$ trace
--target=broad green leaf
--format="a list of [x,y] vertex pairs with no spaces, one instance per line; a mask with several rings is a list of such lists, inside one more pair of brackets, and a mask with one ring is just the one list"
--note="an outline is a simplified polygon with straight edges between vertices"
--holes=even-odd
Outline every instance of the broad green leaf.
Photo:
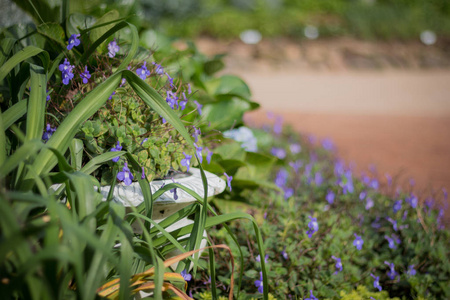
[[67,35],[70,36],[73,34],[77,34],[80,33],[80,30],[85,29],[90,27],[95,24],[95,19],[94,17],[75,12],[75,13],[70,14],[70,15],[66,23],[66,27]]
[[28,103],[27,113],[26,134],[26,140],[30,140],[42,137],[44,126],[44,122],[46,103],[46,87],[47,81],[46,74],[43,68],[36,65],[30,64],[31,85],[30,96]]
[[[111,23],[110,25],[106,25],[92,30],[90,34],[90,38],[92,43],[94,43],[107,32],[115,26]],[[119,17],[119,12],[115,10],[112,10],[108,12],[95,22],[93,26],[113,21],[118,19]]]
[[7,129],[19,119],[24,115],[26,114],[27,110],[27,108],[28,100],[21,100],[6,110],[3,114],[3,129],[5,130]]
[[10,38],[3,38],[0,42],[0,66],[4,65],[3,64],[7,59],[16,41],[16,39]]
[[226,130],[239,125],[243,123],[242,119],[245,112],[251,109],[251,105],[248,101],[235,97],[233,98],[210,103],[204,105],[202,117],[209,121],[211,128],[222,130]]
[[3,120],[3,115],[0,109],[0,166],[5,162],[6,158],[6,141],[5,130]]
[[0,82],[2,81],[13,68],[23,61],[29,58],[37,55],[43,51],[42,49],[32,46],[28,46],[18,52],[5,62],[0,68]]
[[249,88],[245,82],[240,78],[236,76],[232,75],[224,75],[218,78],[214,78],[204,83],[209,94],[217,96],[220,95],[232,95],[237,96],[244,99],[248,99],[252,96]]
[[67,46],[66,45],[65,36],[63,28],[58,24],[54,23],[44,23],[37,26],[37,31],[42,35],[56,42],[63,47]]
[[118,156],[121,156],[127,152],[124,151],[119,151],[115,152],[107,152],[95,157],[90,159],[89,161],[80,171],[86,174],[90,174],[93,172],[105,162],[109,161],[114,158]]
[[21,146],[6,160],[0,166],[0,177],[3,178],[8,174],[18,167],[20,163],[24,162],[30,155],[34,155],[45,145],[39,140],[32,140],[26,142]]
[[267,155],[253,152],[246,152],[245,162],[247,163],[246,167],[239,169],[236,175],[236,178],[244,178],[256,180],[266,180],[270,174],[272,167],[276,160],[276,158],[272,156]]

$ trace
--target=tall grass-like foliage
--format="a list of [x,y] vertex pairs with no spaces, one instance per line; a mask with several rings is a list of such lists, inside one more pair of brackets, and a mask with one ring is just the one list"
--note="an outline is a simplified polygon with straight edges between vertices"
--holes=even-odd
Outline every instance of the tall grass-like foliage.
[[[151,292],[151,297],[157,299],[172,295],[189,298],[185,293],[186,283],[180,273],[184,270],[195,272],[200,265],[198,251],[205,229],[239,218],[249,219],[253,224],[258,244],[263,252],[261,235],[252,216],[242,213],[216,215],[207,202],[207,181],[200,163],[205,194],[199,195],[176,183],[169,184],[152,194],[149,185],[150,174],[143,174],[141,158],[124,135],[121,140],[127,147],[110,151],[108,141],[97,136],[96,144],[86,135],[93,133],[85,121],[100,120],[113,123],[112,119],[98,117],[108,104],[113,93],[120,92],[121,85],[126,81],[127,91],[147,110],[162,117],[188,152],[198,153],[198,148],[180,116],[154,86],[154,82],[139,75],[139,68],[128,70],[129,65],[146,65],[136,55],[146,51],[139,48],[139,36],[135,26],[108,13],[94,24],[91,18],[68,14],[67,1],[62,2],[61,13],[52,17],[40,2],[33,2],[35,15],[41,22],[24,35],[15,28],[3,31],[0,44],[0,83],[1,87],[0,138],[0,293],[4,299],[93,299],[100,297],[115,299],[128,299],[141,290]],[[112,193],[105,200],[95,187],[106,183],[114,187],[121,172],[131,174],[138,181],[144,197],[144,204],[127,213],[124,207],[111,201]],[[184,189],[198,201],[179,211],[158,224],[151,219],[153,201],[164,193],[177,188]],[[99,68],[106,68],[107,47],[121,30],[127,30],[129,42],[104,74]],[[165,228],[188,215],[194,219],[193,224],[169,233]],[[210,263],[208,267],[212,282],[215,282],[213,252],[210,251]],[[170,259],[164,255],[175,248],[183,252],[180,256]],[[111,174],[108,182],[98,172],[106,168]],[[134,233],[131,225],[134,221],[142,228],[142,233]],[[267,281],[264,262],[260,262],[266,287]],[[111,164],[111,160],[118,157],[124,165]],[[175,270],[169,266],[179,261]],[[232,292],[234,283],[233,279],[229,285]],[[238,291],[242,279],[238,278]],[[269,297],[266,289],[263,297]],[[152,150],[161,150],[157,145]]]

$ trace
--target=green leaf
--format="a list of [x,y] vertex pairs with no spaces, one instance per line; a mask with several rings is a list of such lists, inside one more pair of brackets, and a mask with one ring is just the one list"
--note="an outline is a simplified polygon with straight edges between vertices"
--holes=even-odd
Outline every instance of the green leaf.
[[26,132],[26,140],[38,139],[42,137],[44,126],[44,122],[46,103],[46,87],[47,81],[46,74],[43,68],[36,65],[30,64],[31,85],[30,96],[28,103],[27,113]]
[[2,66],[7,59],[16,41],[16,39],[10,38],[3,38],[0,42],[0,66]]
[[209,103],[204,105],[202,117],[209,121],[210,121],[211,127],[212,128],[220,130],[226,130],[239,125],[243,123],[242,119],[245,112],[252,109],[251,104],[247,101],[236,97],[232,97],[234,98],[218,101],[213,103]]
[[58,24],[54,23],[44,23],[37,26],[37,31],[42,35],[56,42],[63,47],[65,47],[66,46],[65,35],[63,28]]
[[270,155],[266,155],[258,153],[252,152],[246,152],[245,163],[246,161],[246,167],[239,169],[236,175],[236,178],[242,178],[262,180],[266,180],[272,171],[272,167],[276,160],[276,158]]
[[95,18],[91,16],[86,15],[79,13],[71,13],[66,23],[66,28],[67,36],[71,36],[71,35],[80,33],[80,30],[88,28],[94,25],[95,23]]
[[24,61],[29,58],[37,55],[43,51],[42,49],[32,46],[28,46],[15,54],[0,67],[0,82],[4,79],[13,68],[23,61]]
[[3,129],[5,130],[7,129],[19,119],[27,112],[27,107],[28,101],[26,100],[21,100],[6,110],[3,114]]
[[83,151],[84,147],[83,146],[83,141],[79,139],[73,139],[70,145],[71,165],[75,170],[80,170],[81,168],[82,163]]
[[[90,38],[92,43],[94,43],[98,40],[107,32],[115,26],[113,24],[109,24],[92,30],[90,34]],[[97,25],[117,20],[120,16],[118,11],[114,10],[112,10],[108,12],[95,22],[94,26]],[[103,44],[101,47],[103,48]]]
[[208,92],[209,93],[216,96],[223,95],[233,95],[244,99],[248,99],[252,96],[249,88],[245,82],[240,78],[236,76],[232,75],[225,75],[218,78],[214,78],[204,83]]

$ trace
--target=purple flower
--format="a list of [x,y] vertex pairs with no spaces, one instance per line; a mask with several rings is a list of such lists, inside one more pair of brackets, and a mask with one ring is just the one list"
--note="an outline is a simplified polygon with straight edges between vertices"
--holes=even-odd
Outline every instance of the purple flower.
[[192,275],[190,274],[185,270],[184,269],[181,273],[181,275],[185,281],[190,281],[192,279]]
[[410,265],[409,267],[408,265],[407,275],[408,277],[416,275],[416,270],[414,269],[414,265]]
[[164,69],[161,65],[156,63],[157,62],[152,62],[152,63],[155,67],[155,73],[159,75],[165,74],[164,73]]
[[308,224],[309,231],[308,229],[306,233],[310,239],[314,233],[318,231],[319,227],[319,225],[316,218],[309,216],[310,220],[310,222]]
[[198,142],[198,138],[201,134],[201,132],[200,128],[195,128],[197,127],[193,126],[194,132],[192,135],[194,137],[195,141],[196,144]]
[[231,193],[232,189],[231,182],[233,178],[232,176],[228,176],[225,172],[224,175],[225,175],[227,180],[227,184]]
[[343,268],[342,263],[340,258],[333,256],[332,255],[332,260],[333,258],[336,262],[335,266],[336,270],[334,274],[339,274],[337,273],[343,270]]
[[281,188],[285,186],[288,178],[289,174],[286,170],[282,168],[277,173],[275,180],[275,184],[279,187]]
[[322,146],[325,150],[329,151],[333,151],[335,148],[333,141],[329,138],[324,138],[326,139],[322,140]]
[[286,151],[282,148],[273,147],[271,150],[271,154],[280,159],[284,159],[286,156]]
[[366,202],[365,209],[368,210],[374,206],[374,202],[371,197],[367,197]]
[[[46,101],[47,103],[50,99],[51,101],[51,99],[50,95],[47,95],[46,97]],[[48,93],[48,90],[46,90],[46,93]]]
[[116,39],[115,39],[109,43],[108,46],[108,56],[111,58],[115,57],[116,53],[119,52],[120,48],[116,41]]
[[109,96],[108,100],[111,100],[113,95],[117,94],[116,93],[114,90],[113,93]]
[[285,250],[286,250],[286,246],[282,251],[281,254],[286,261],[287,259],[288,261],[289,257]]
[[[122,150],[122,146],[121,146],[119,141],[117,141],[117,143],[116,147],[114,147],[109,151],[117,152],[115,151],[120,151]],[[116,158],[115,156],[112,160],[113,162],[117,162],[120,158],[118,155]]]
[[362,238],[360,237],[362,236],[360,236],[355,233],[354,232],[355,240],[353,241],[353,245],[359,250],[361,250],[364,242]]
[[283,188],[284,194],[284,199],[286,200],[294,195],[294,189],[292,188],[285,187]]
[[289,165],[294,169],[295,173],[298,173],[299,169],[302,167],[303,163],[301,160],[298,160],[294,162],[289,162]]
[[209,164],[210,164],[213,153],[213,152],[206,147],[205,146],[205,151],[207,151],[207,155],[206,159],[208,163]]
[[178,98],[175,93],[172,92],[172,91],[168,91],[166,92],[167,98],[166,96],[166,101],[172,109],[175,109],[175,107],[178,107],[178,101],[177,103]]
[[175,86],[173,82],[174,79],[167,73],[164,74],[167,76],[171,89],[172,88],[176,87]]
[[397,213],[400,209],[401,211],[402,205],[402,200],[398,200],[394,202],[393,209],[394,214]]
[[182,111],[183,110],[184,110],[188,101],[188,99],[187,99],[185,94],[183,91],[182,96],[183,94],[183,99],[181,101],[180,100],[178,104]]
[[295,155],[296,154],[300,153],[302,149],[300,144],[294,143],[296,144],[290,144],[290,152]]
[[190,163],[190,162],[192,158],[192,156],[187,154],[184,151],[183,153],[185,157],[181,161],[181,165],[187,167],[187,172],[189,171]]
[[374,276],[373,274],[369,274],[374,278],[374,282],[373,284],[374,288],[377,288],[380,292],[382,289],[382,288],[379,283],[379,276]]
[[388,263],[390,262],[386,261],[384,263],[389,266],[390,270],[387,273],[388,277],[392,280],[396,279],[394,278],[399,274],[395,271],[395,267],[393,263]]
[[[261,262],[261,258],[259,254],[255,259],[257,262]],[[267,255],[266,253],[264,260],[267,264],[269,256],[268,253]]]
[[147,68],[146,65],[146,61],[145,61],[142,67],[137,69],[136,72],[139,77],[143,80],[145,80],[149,75],[150,77],[150,72]]
[[406,202],[410,204],[412,208],[416,208],[418,203],[418,199],[412,192],[410,197],[405,199]]
[[[170,192],[174,194],[173,195],[174,200],[177,200],[178,198],[177,192],[177,188],[176,187],[170,190]],[[173,178],[172,179],[173,183],[176,183]]]
[[320,186],[323,182],[323,178],[320,172],[316,172],[315,175],[314,181],[316,185],[316,186]]
[[381,227],[381,224],[379,223],[380,217],[376,217],[376,219],[372,222],[371,226],[372,228],[376,228],[377,229]]
[[42,136],[42,140],[45,142],[47,142],[55,131],[56,131],[56,128],[52,128],[50,124],[47,123],[46,128]]
[[145,170],[143,165],[141,168],[142,172],[141,173],[141,179],[145,179],[146,178],[145,174]]
[[192,93],[191,86],[189,82],[187,85],[188,89],[187,93],[188,91],[188,95]]
[[386,177],[388,186],[391,186],[392,184],[392,178],[390,174],[386,173],[385,176]]
[[73,71],[74,66],[70,64],[66,57],[64,62],[65,63],[63,63],[59,65],[59,69],[62,73],[62,81],[64,85],[68,85],[71,79],[73,79],[74,76]]
[[398,244],[402,243],[401,242],[396,235],[395,236],[393,233],[392,238],[387,235],[384,236],[385,238],[388,242],[389,248],[394,249],[398,248],[397,247],[396,243]]
[[343,189],[343,193],[345,194],[350,193],[351,195],[354,191],[354,188],[352,178],[352,172],[349,170],[345,172],[345,184],[343,180],[340,185]]
[[203,105],[198,102],[199,101],[193,100],[194,104],[196,104],[199,115],[202,115],[202,109]]
[[258,288],[258,292],[262,294],[263,292],[263,279],[262,272],[260,272],[260,279],[255,281],[254,283],[257,288]]
[[387,220],[393,225],[393,229],[396,231],[398,231],[398,228],[397,221],[392,219],[393,218],[388,217]]
[[127,163],[125,163],[123,168],[122,171],[117,174],[117,178],[119,181],[123,181],[127,186],[130,185],[131,185],[133,178],[134,178],[130,171],[129,167],[128,169]]
[[80,37],[80,34],[74,34],[70,36],[68,40],[67,50],[71,50],[74,46],[76,46],[80,45],[80,40],[77,38]]
[[378,180],[374,179],[370,182],[370,187],[375,190],[377,190],[379,188],[379,184]]
[[330,205],[334,203],[335,195],[333,191],[329,190],[325,198],[326,198],[327,201]]
[[87,66],[85,66],[85,68],[84,72],[81,73],[80,76],[81,77],[84,84],[87,84],[88,83],[88,79],[90,79],[91,78],[91,74],[89,72],[87,68]]
[[283,125],[283,118],[281,116],[277,116],[279,117],[276,117],[275,122],[273,128],[273,130],[276,135],[280,135],[282,133]]
[[202,153],[203,147],[197,146],[194,142],[194,145],[196,149],[196,154],[200,162],[201,163],[202,163],[203,157],[202,158]]
[[305,300],[318,300],[318,298],[317,298],[313,295],[313,291],[311,289],[310,292],[310,297],[309,298],[305,298]]
[[360,201],[364,200],[367,195],[367,192],[365,191],[361,191],[360,195],[359,196]]

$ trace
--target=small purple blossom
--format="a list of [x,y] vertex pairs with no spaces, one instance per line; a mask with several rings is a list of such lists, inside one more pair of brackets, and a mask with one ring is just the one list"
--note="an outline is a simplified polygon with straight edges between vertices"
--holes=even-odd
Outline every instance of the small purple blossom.
[[405,199],[406,202],[410,204],[412,208],[416,208],[418,203],[418,199],[417,196],[415,196],[412,192],[410,197]]
[[365,191],[361,191],[359,197],[360,201],[364,200],[367,195],[367,192]]
[[374,288],[376,288],[380,291],[382,290],[382,286],[381,288],[379,281],[379,276],[376,276],[372,274],[369,274],[374,278],[374,282],[373,284]]
[[318,231],[319,227],[319,225],[316,218],[309,216],[310,220],[310,222],[308,224],[309,231],[308,229],[306,233],[310,239],[314,233]]
[[208,163],[209,164],[210,164],[213,153],[213,152],[206,147],[205,148],[204,150],[208,153],[207,154],[206,159]]
[[279,117],[276,117],[275,122],[273,127],[273,131],[276,135],[280,135],[282,133],[283,125],[283,118],[281,116],[277,116]]
[[137,69],[136,72],[139,77],[143,80],[145,80],[149,75],[150,77],[150,72],[147,68],[146,65],[146,61],[145,61],[142,67]]
[[374,202],[371,197],[367,197],[366,199],[366,203],[365,208],[367,210],[371,209],[374,206]]
[[407,275],[408,277],[416,275],[416,270],[414,269],[414,265],[410,265],[408,266]]
[[194,145],[196,149],[196,154],[200,163],[202,163],[203,159],[202,153],[203,147],[197,146],[194,142]]
[[108,100],[111,100],[113,95],[117,94],[116,93],[114,90],[113,93],[109,96]]
[[376,228],[377,229],[381,227],[381,224],[379,223],[380,217],[376,217],[376,219],[372,222],[371,226],[372,228]]
[[232,191],[231,180],[232,182],[233,176],[228,176],[228,174],[226,173],[223,174],[225,175],[227,180],[227,184],[229,188],[230,192]]
[[80,40],[78,39],[80,36],[80,34],[73,34],[69,37],[68,41],[67,50],[71,50],[75,45],[75,47],[80,45]]
[[257,287],[258,288],[258,292],[262,294],[264,289],[263,288],[263,279],[262,272],[260,272],[260,279],[255,281],[254,283],[256,288]]
[[284,194],[284,199],[286,200],[294,195],[294,189],[292,188],[285,187],[283,188]]
[[360,236],[355,233],[354,232],[355,240],[353,241],[353,245],[359,250],[361,250],[364,242],[361,236]]
[[155,73],[159,75],[165,74],[164,73],[164,69],[161,65],[156,63],[157,62],[152,62],[152,63],[155,67]]
[[384,262],[384,263],[389,266],[390,270],[387,273],[388,277],[392,280],[396,279],[395,278],[398,274],[395,270],[395,268],[394,263],[390,263],[387,261]]
[[295,144],[290,144],[290,152],[295,155],[296,154],[300,153],[302,149],[301,145],[297,143],[293,143]]
[[316,185],[316,186],[320,186],[323,182],[323,178],[321,172],[316,172],[315,174],[314,181]]
[[387,219],[393,226],[394,231],[398,231],[398,228],[397,221],[392,219],[393,218],[388,217]]
[[385,175],[387,182],[388,186],[391,186],[392,184],[392,176],[390,174],[386,173]]
[[[261,258],[259,254],[255,259],[257,262],[261,262]],[[267,253],[264,258],[264,260],[267,264],[269,256]]]
[[336,262],[335,266],[336,270],[334,274],[339,274],[337,273],[343,270],[343,268],[342,263],[340,258],[333,256],[332,255],[332,259],[336,261]]
[[402,243],[401,242],[396,235],[395,236],[393,233],[392,238],[387,235],[384,236],[385,238],[388,242],[389,248],[394,249],[398,248],[397,247],[396,243],[398,244]]
[[197,108],[199,115],[202,115],[202,109],[203,105],[198,102],[199,101],[193,100],[193,102],[197,107]]
[[62,64],[59,65],[59,69],[62,73],[62,81],[64,85],[68,85],[71,79],[73,79],[74,76],[73,71],[74,66],[70,64],[66,57],[65,60]]
[[286,250],[286,246],[281,252],[281,254],[286,261],[287,259],[288,261],[289,257],[285,250]]
[[177,103],[178,98],[175,93],[172,92],[172,91],[168,91],[166,92],[167,98],[166,96],[166,101],[172,109],[178,108],[178,101]]
[[393,206],[393,210],[394,214],[398,212],[398,211],[402,209],[402,201],[401,199],[396,201],[395,201]]
[[298,173],[299,169],[302,167],[303,163],[301,160],[298,160],[294,162],[289,162],[289,165],[294,169],[295,173],[299,174]]
[[125,163],[123,168],[122,171],[117,174],[117,178],[119,181],[123,181],[127,186],[130,185],[131,185],[133,178],[134,178],[129,169],[127,163]]
[[329,190],[325,198],[330,205],[334,203],[335,195],[333,191]]
[[190,274],[185,270],[184,269],[181,273],[181,275],[185,281],[190,281],[192,279],[192,275]]
[[370,183],[370,187],[375,190],[377,190],[379,188],[379,184],[378,180],[374,179],[372,179],[372,181]]
[[173,82],[174,79],[167,73],[164,74],[167,76],[169,83],[169,84],[171,88],[175,88],[175,86]]
[[190,162],[192,158],[192,155],[189,155],[184,152],[183,153],[185,157],[185,158],[182,159],[180,163],[182,164],[180,165],[187,167],[187,173],[189,170],[190,166]]
[[271,154],[276,157],[280,159],[284,159],[286,156],[286,151],[282,148],[273,147],[271,150]]
[[305,298],[305,300],[318,300],[318,298],[317,298],[313,295],[313,291],[311,289],[310,292],[310,297],[309,298]]
[[201,134],[201,132],[200,128],[195,128],[197,127],[193,126],[194,131],[192,135],[194,138],[196,144],[198,142],[198,138]]
[[333,141],[329,138],[326,138],[322,140],[322,146],[325,150],[329,151],[333,151],[335,148]]
[[182,111],[183,110],[184,110],[188,101],[188,98],[187,100],[186,96],[184,92],[182,94],[183,98],[182,100],[178,102],[178,104]]
[[145,170],[143,165],[141,168],[141,179],[145,179],[146,178],[145,174]]
[[[174,194],[173,195],[174,200],[177,200],[178,198],[177,192],[177,188],[176,187],[170,190],[170,192]],[[176,183],[173,178],[172,179],[173,183]]]
[[91,78],[91,74],[89,72],[87,68],[87,66],[85,66],[84,72],[81,73],[80,76],[81,77],[84,84],[87,84],[89,79]]
[[[111,151],[115,152],[120,151],[122,150],[122,146],[121,146],[119,141],[117,141],[117,143],[116,147],[114,147],[109,151]],[[115,156],[112,160],[113,162],[117,162],[120,158],[118,155],[116,158]]]
[[52,128],[50,124],[47,123],[46,128],[42,136],[42,140],[45,142],[47,142],[56,130],[56,128]]
[[116,39],[115,39],[109,43],[108,46],[108,56],[111,58],[115,57],[116,53],[119,52],[120,48],[116,41]]
[[279,187],[281,188],[285,186],[286,185],[289,174],[284,168],[281,168],[277,173],[275,180],[275,184]]

